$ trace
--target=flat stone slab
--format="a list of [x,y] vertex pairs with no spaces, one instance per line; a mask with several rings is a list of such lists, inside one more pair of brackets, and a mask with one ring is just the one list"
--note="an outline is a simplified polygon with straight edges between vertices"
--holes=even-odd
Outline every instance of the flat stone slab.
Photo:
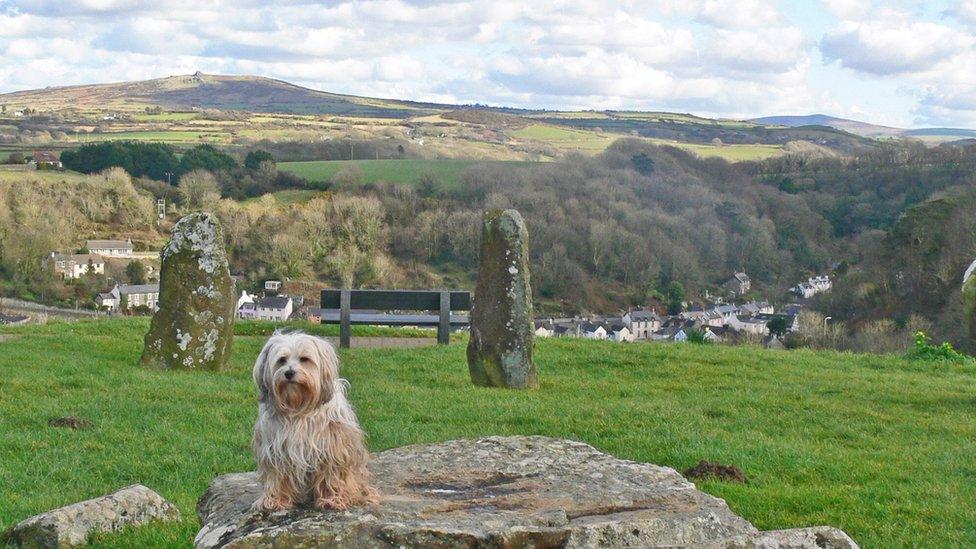
[[75,547],[87,544],[89,536],[97,532],[109,532],[119,530],[126,526],[143,524],[156,520],[180,520],[180,512],[176,507],[154,491],[142,485],[132,485],[105,496],[76,503],[25,519],[6,532],[0,539],[16,546],[51,548]]
[[255,473],[229,474],[216,478],[196,506],[203,527],[194,540],[197,547],[456,547],[738,547],[857,548],[856,544],[840,530],[822,527],[760,533],[751,523],[733,514],[724,501],[704,493],[671,468],[617,459],[583,443],[540,437],[493,437],[409,446],[374,454],[369,468],[383,499],[379,504],[339,512],[301,509],[271,513],[250,510],[261,490]]

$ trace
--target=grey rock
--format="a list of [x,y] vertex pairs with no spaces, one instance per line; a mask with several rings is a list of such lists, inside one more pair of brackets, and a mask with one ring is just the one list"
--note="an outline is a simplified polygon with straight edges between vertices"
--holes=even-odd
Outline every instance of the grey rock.
[[967,269],[964,275],[963,282],[963,300],[964,310],[968,325],[969,337],[976,342],[976,276],[972,276],[976,270],[976,261],[973,261]]
[[733,514],[724,501],[699,491],[673,469],[618,459],[583,443],[535,436],[516,436],[454,441],[398,448],[375,454],[369,467],[382,499],[379,504],[338,511],[300,509],[270,513],[251,510],[262,489],[255,473],[228,474],[215,479],[196,506],[202,527],[195,540],[196,548],[319,547],[379,548],[396,547],[723,547],[799,547],[856,548],[842,532],[821,528],[762,533],[744,519]]
[[173,228],[171,239],[161,252],[160,292],[159,309],[154,315],[146,337],[142,359],[144,365],[172,369],[189,369],[222,370],[226,365],[232,344],[236,299],[235,285],[229,273],[221,226],[215,217],[206,213],[196,213],[183,218]]
[[47,548],[60,548],[80,546],[86,544],[90,535],[97,532],[110,532],[119,530],[126,526],[146,524],[151,521],[177,521],[181,519],[179,509],[151,489],[141,485],[132,485],[108,495],[73,504],[31,517],[19,523],[4,534],[7,542],[17,546]]
[[[762,549],[797,549],[812,548],[835,549],[857,549],[858,545],[846,533],[839,529],[826,526],[801,528],[761,532],[759,536],[753,539],[745,541],[740,547]],[[734,544],[729,547],[736,547]]]
[[471,378],[474,385],[516,388],[534,387],[538,385],[537,371],[533,359],[533,314],[529,267],[528,234],[524,221],[516,210],[495,210],[485,211],[482,229],[479,272],[471,317],[470,336],[467,354]]

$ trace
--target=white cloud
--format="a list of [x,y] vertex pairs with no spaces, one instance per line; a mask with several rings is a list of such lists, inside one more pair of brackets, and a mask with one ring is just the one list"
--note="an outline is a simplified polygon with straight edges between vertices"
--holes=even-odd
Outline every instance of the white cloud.
[[845,67],[877,75],[886,75],[917,72],[949,59],[976,43],[973,36],[941,24],[890,18],[886,20],[863,22],[845,22],[839,27],[828,32],[821,41],[821,50],[828,59],[837,60]]
[[823,4],[825,8],[839,18],[846,20],[854,20],[859,19],[868,14],[871,8],[871,4],[869,0],[823,0]]
[[[866,78],[897,78],[917,100],[915,114],[921,121],[950,116],[963,119],[976,108],[967,98],[976,96],[976,42],[966,24],[976,29],[976,0],[957,3],[942,20],[921,20],[865,0],[824,0],[815,6],[835,14],[838,22],[825,36],[811,36],[804,23],[783,15],[794,4],[777,0],[553,0],[548,2],[452,0],[283,0],[271,6],[259,0],[0,0],[0,91],[57,85],[147,78],[194,72],[260,74],[334,92],[437,101],[485,102],[518,106],[671,109],[726,116],[789,112],[853,112],[857,109],[831,99],[830,82],[810,82],[818,45],[831,71],[852,70]],[[899,0],[904,7],[915,0]]]
[[697,17],[698,21],[721,28],[731,29],[740,28],[767,27],[780,24],[783,18],[778,8],[778,2],[774,0],[705,0],[701,5]]

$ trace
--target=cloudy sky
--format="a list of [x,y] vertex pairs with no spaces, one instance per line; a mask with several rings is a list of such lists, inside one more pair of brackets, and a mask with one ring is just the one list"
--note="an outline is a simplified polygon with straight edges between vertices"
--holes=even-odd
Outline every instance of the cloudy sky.
[[730,117],[819,112],[906,127],[938,125],[976,127],[976,0],[929,2],[910,0],[637,0],[458,1],[416,0],[258,2],[254,0],[0,0],[0,92],[56,85],[135,80],[194,72],[265,75],[328,91],[394,98],[531,107],[664,110]]

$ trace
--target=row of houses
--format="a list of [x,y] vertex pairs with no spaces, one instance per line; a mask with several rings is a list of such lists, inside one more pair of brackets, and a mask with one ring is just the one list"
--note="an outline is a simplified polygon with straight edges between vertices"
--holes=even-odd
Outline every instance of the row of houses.
[[55,274],[66,280],[79,279],[88,273],[99,274],[105,274],[105,258],[134,258],[134,252],[133,245],[130,239],[125,240],[86,240],[86,248],[89,253],[79,254],[67,254],[56,252],[51,252],[49,260]]
[[675,316],[663,316],[649,310],[630,311],[619,317],[540,319],[535,320],[535,334],[540,337],[575,337],[623,342],[641,341],[686,341],[691,332],[700,331],[706,340],[718,342],[742,334],[765,336],[769,334],[768,323],[774,319],[786,316],[795,325],[795,315],[777,315],[773,306],[766,302],[753,301],[742,305],[718,303],[706,309],[686,311]]
[[832,287],[832,282],[827,274],[822,276],[813,277],[804,282],[802,282],[790,289],[791,292],[800,297],[807,299],[821,293],[829,291]]
[[111,290],[97,295],[96,304],[99,308],[109,311],[127,311],[144,308],[153,313],[158,309],[159,293],[159,284],[143,284],[139,285],[121,284],[116,284]]

